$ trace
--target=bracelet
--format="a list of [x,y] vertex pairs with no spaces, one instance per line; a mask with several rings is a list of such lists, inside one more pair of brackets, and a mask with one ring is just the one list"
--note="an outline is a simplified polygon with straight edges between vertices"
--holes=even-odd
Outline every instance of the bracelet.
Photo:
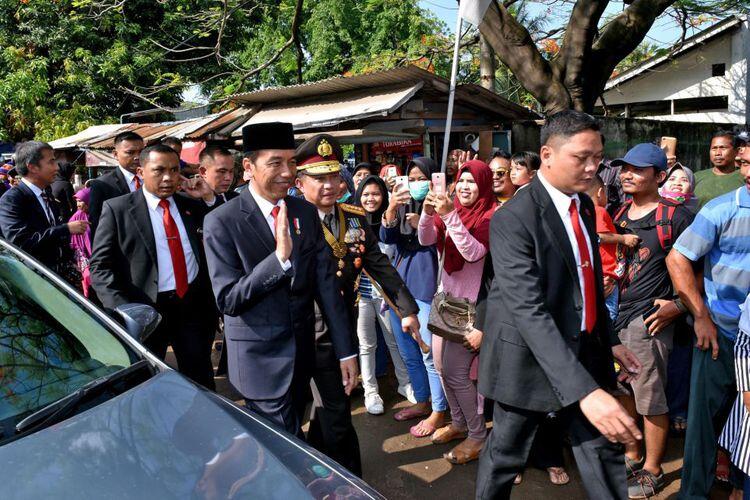
[[684,313],[688,312],[688,311],[687,307],[683,304],[680,298],[678,297],[673,300],[673,302],[680,312],[680,313]]
[[386,221],[385,213],[384,215],[383,213],[382,220],[382,225],[388,229],[393,228],[397,226],[399,222],[399,218],[395,217],[390,223]]

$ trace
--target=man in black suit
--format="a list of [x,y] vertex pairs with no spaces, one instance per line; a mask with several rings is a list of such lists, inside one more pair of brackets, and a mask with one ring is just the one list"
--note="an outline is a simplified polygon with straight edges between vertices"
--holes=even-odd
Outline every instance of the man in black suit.
[[168,345],[172,345],[180,372],[207,388],[214,389],[213,372],[210,355],[214,331],[207,308],[212,300],[201,236],[203,217],[214,200],[213,192],[198,178],[182,184],[183,192],[191,196],[175,193],[181,184],[178,157],[169,146],[159,144],[145,149],[141,153],[138,173],[143,180],[143,189],[105,202],[90,261],[92,284],[104,307],[110,309],[128,303],[139,303],[151,305],[163,316],[158,329],[144,341],[144,345],[161,358],[165,357]]
[[[216,203],[213,208],[220,206],[239,195],[239,193],[229,189],[234,179],[234,156],[227,148],[217,145],[209,145],[199,154],[199,162],[198,173],[212,190],[216,196]],[[225,375],[227,371],[227,352],[224,342],[222,346],[219,363],[217,368],[216,375]],[[220,313],[216,309],[216,328],[219,329],[219,323]],[[215,300],[211,302],[215,307]]]
[[230,381],[245,398],[247,406],[295,434],[300,435],[300,417],[315,361],[315,300],[319,303],[324,316],[329,320],[332,345],[347,395],[352,391],[357,379],[357,351],[347,314],[336,284],[335,269],[329,255],[316,209],[306,201],[286,195],[296,176],[295,148],[292,125],[287,123],[264,123],[243,127],[244,169],[252,175],[248,188],[235,199],[212,211],[205,219],[205,243],[212,284],[218,307],[223,314]]
[[212,145],[205,148],[199,155],[199,162],[198,173],[215,193],[217,206],[227,202],[239,195],[234,191],[229,189],[234,179],[234,156],[228,149],[222,146]]
[[52,196],[50,187],[58,171],[58,167],[53,148],[44,142],[30,141],[19,145],[16,150],[16,169],[22,180],[15,188],[8,190],[0,200],[0,226],[3,238],[30,254],[52,270],[59,273],[72,257],[69,244],[71,234],[84,234],[89,224],[85,221],[66,222],[61,218],[59,206]]
[[555,411],[571,435],[574,454],[589,498],[627,498],[626,474],[621,443],[633,443],[642,436],[634,421],[607,390],[615,385],[614,357],[621,367],[621,379],[635,376],[640,368],[638,360],[618,341],[605,306],[593,204],[583,192],[588,188],[602,156],[603,148],[598,124],[591,116],[571,110],[549,116],[542,130],[542,167],[528,189],[522,190],[493,215],[490,232],[490,249],[495,276],[488,292],[482,293],[478,301],[477,328],[484,331],[480,355],[479,391],[494,401],[493,428],[480,458],[475,497],[483,499],[509,498],[514,478],[525,465],[538,426],[549,412]]
[[144,147],[144,141],[136,132],[127,131],[114,136],[114,156],[118,163],[118,167],[101,177],[94,179],[90,184],[89,220],[91,224],[91,237],[93,242],[102,211],[104,202],[110,199],[136,191],[141,187],[142,180],[138,172],[140,154]]

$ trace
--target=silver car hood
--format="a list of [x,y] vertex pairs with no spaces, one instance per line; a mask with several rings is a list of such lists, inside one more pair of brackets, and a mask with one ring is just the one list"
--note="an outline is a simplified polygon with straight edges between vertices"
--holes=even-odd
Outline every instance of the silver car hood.
[[379,498],[378,494],[334,464],[324,462],[321,455],[275,429],[262,420],[248,415],[216,395],[200,389],[175,372],[165,371],[125,393],[50,427],[0,447],[0,496],[4,499],[61,498],[112,499],[151,499],[226,498],[232,494],[234,498],[281,498],[285,500],[342,496],[352,498]]

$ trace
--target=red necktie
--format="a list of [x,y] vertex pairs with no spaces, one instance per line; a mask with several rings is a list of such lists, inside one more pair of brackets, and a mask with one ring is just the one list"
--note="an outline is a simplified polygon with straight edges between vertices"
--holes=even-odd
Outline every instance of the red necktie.
[[274,226],[274,235],[276,229],[277,223],[277,219],[280,209],[281,208],[277,205],[278,206],[274,206],[271,212],[272,218],[273,216]]
[[141,187],[141,182],[138,176],[134,176],[135,188],[136,191],[140,189]]
[[159,206],[163,208],[163,222],[172,261],[177,296],[181,298],[185,295],[188,289],[188,281],[186,261],[178,228],[169,211],[170,204],[168,200],[163,199],[159,201]]
[[590,256],[587,243],[583,232],[580,223],[577,206],[575,200],[571,200],[569,212],[579,251],[584,284],[584,292],[583,290],[586,320],[585,325],[587,332],[592,333],[596,323],[596,295],[595,274],[593,268],[593,263]]

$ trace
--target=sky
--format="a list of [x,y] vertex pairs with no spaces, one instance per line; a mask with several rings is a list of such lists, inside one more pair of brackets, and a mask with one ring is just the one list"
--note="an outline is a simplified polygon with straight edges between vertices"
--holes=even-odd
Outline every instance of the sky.
[[[678,41],[681,33],[679,26],[672,18],[666,17],[667,18],[657,20],[647,36],[646,40],[660,46],[669,46]],[[451,33],[455,30],[458,7],[456,0],[420,0],[419,3],[421,7],[432,12],[437,17],[447,24]],[[625,5],[620,1],[612,1],[605,12],[605,16],[608,14],[614,14],[622,10]],[[538,4],[532,6],[532,13],[543,13],[548,7]],[[559,17],[557,24],[551,21],[549,28],[563,24],[567,19],[567,15],[565,18]],[[704,25],[699,29],[704,29],[709,25]],[[547,15],[554,16],[551,11]],[[689,31],[688,36],[694,34]]]

